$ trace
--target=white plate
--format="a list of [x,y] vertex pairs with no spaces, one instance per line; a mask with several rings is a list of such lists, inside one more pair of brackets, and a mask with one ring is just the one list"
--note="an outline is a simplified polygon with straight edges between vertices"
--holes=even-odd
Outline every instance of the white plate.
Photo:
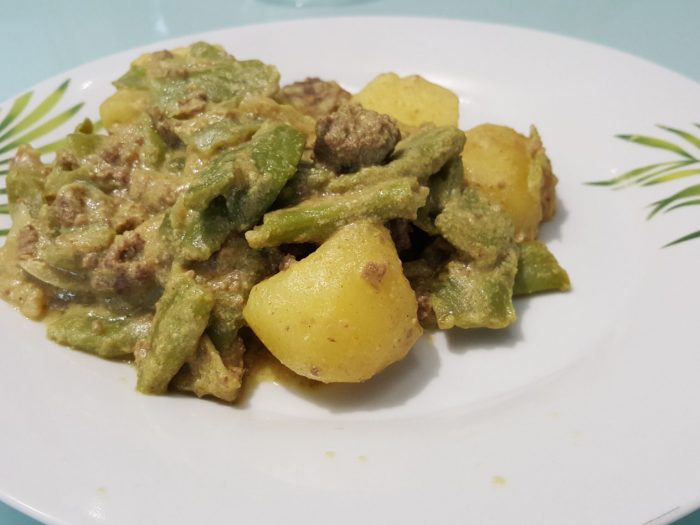
[[76,119],[96,114],[98,103],[113,90],[110,84],[140,52],[205,40],[220,43],[239,58],[259,58],[278,66],[285,82],[317,74],[356,89],[380,72],[419,73],[459,93],[463,128],[487,121],[508,124],[522,131],[536,122],[559,178],[559,215],[542,233],[572,277],[573,292],[518,300],[519,323],[504,333],[477,331],[427,337],[406,360],[364,386],[325,388],[314,394],[300,394],[274,384],[263,384],[245,407],[234,407],[180,396],[148,397],[135,393],[132,368],[57,347],[45,340],[43,327],[1,305],[0,400],[0,497],[24,511],[51,523],[220,523],[233,521],[312,523],[662,523],[678,518],[700,504],[700,354],[697,334],[700,238],[663,249],[663,244],[697,229],[699,208],[690,206],[645,221],[646,205],[695,183],[693,178],[621,191],[583,184],[589,180],[606,179],[641,165],[677,159],[677,153],[614,138],[622,132],[658,136],[700,153],[687,139],[655,127],[658,123],[692,132],[700,110],[700,86],[676,74],[620,52],[570,39],[514,28],[446,20],[389,18],[344,18],[287,22],[238,28],[183,38],[109,57],[73,70],[36,86],[34,100],[40,100],[67,77],[72,83],[56,110],[86,101]]

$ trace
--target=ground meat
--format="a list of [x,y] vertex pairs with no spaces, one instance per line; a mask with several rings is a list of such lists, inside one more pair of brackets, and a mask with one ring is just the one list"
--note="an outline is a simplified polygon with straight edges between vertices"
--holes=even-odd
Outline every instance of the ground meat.
[[204,111],[206,108],[208,97],[207,93],[203,89],[190,86],[189,87],[187,95],[183,98],[177,101],[177,111],[171,116],[180,119],[188,119]]
[[162,140],[171,148],[176,148],[182,145],[183,143],[181,139],[175,130],[172,119],[167,118],[161,110],[157,108],[153,108],[148,114],[156,131]]
[[152,58],[159,61],[173,58],[174,54],[170,51],[166,49],[158,51],[157,51],[152,54]]
[[135,169],[131,176],[128,191],[128,197],[148,212],[154,214],[165,210],[174,204],[178,194],[178,189],[182,183],[177,178],[165,173],[154,171]]
[[103,260],[103,264],[108,267],[113,267],[125,262],[135,259],[142,251],[145,245],[144,241],[139,234],[133,231],[128,231],[121,235],[117,236],[112,244],[107,251]]
[[418,293],[416,298],[418,306],[417,314],[417,318],[420,324],[425,328],[435,328],[437,325],[435,314],[432,305],[432,300],[430,295],[426,293]]
[[350,93],[346,91],[335,82],[331,81],[324,81],[318,78],[309,78],[283,87],[277,97],[278,102],[290,104],[302,112],[317,119],[337,110],[342,104],[349,101],[351,97]]
[[391,234],[392,239],[396,247],[397,252],[401,253],[412,248],[412,243],[410,234],[412,229],[410,221],[403,219],[395,219],[388,222],[387,226]]
[[149,284],[154,280],[157,267],[157,262],[142,258],[145,241],[136,231],[128,231],[121,235],[118,235],[102,257],[92,275],[90,284],[96,289],[102,291],[111,291],[119,293]]
[[281,259],[278,266],[278,271],[281,272],[287,269],[298,261],[293,255],[289,254],[284,254]]
[[91,172],[92,178],[98,187],[102,188],[108,191],[110,190],[124,188],[128,183],[131,171],[131,164],[112,164],[107,160],[97,155],[91,155],[86,157],[85,164]]
[[390,155],[401,136],[399,129],[395,121],[387,115],[382,115],[370,110],[366,110],[359,105],[350,103],[343,106],[337,111],[319,120],[316,129],[317,137],[314,149],[316,159],[340,173],[355,171],[364,166],[380,164]]
[[388,269],[388,264],[381,262],[368,261],[364,266],[361,273],[362,278],[374,288],[379,289],[382,281]]
[[137,164],[144,141],[143,137],[135,132],[124,134],[118,138],[108,137],[105,141],[105,145],[100,151],[84,156],[79,162],[89,171],[91,180],[98,187],[104,191],[110,191],[125,188],[128,184],[133,167]]
[[122,233],[126,231],[134,229],[146,220],[147,216],[146,212],[140,203],[124,199],[116,206],[116,212],[110,218],[110,223],[113,229],[118,233]]
[[56,158],[55,160],[56,166],[60,167],[63,170],[69,171],[74,170],[79,166],[79,162],[76,156],[70,152],[66,150],[59,150],[56,154]]
[[76,187],[71,187],[70,189],[64,188],[58,194],[52,205],[55,210],[59,225],[64,228],[84,225],[88,223],[88,217],[86,207],[86,196],[82,188]]
[[95,252],[91,252],[84,255],[81,260],[81,267],[86,270],[92,270],[96,268],[99,262],[99,254]]
[[26,259],[35,257],[36,253],[36,246],[39,239],[39,234],[36,228],[32,225],[28,224],[19,231],[17,241],[17,254],[20,259]]

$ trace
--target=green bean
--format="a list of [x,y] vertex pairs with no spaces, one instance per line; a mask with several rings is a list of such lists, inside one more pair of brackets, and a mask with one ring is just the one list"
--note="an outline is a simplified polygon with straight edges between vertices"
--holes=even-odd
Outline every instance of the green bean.
[[48,337],[60,344],[91,353],[106,358],[115,358],[124,357],[133,353],[134,346],[137,341],[148,337],[151,324],[150,316],[146,315],[132,317],[116,315],[105,308],[97,306],[91,307],[80,305],[71,305],[56,318],[49,322],[47,328]]
[[86,254],[100,251],[108,247],[115,237],[115,231],[105,224],[96,223],[77,227],[59,235],[50,242],[43,245],[38,252],[38,257],[49,265],[62,270],[79,273],[83,271],[82,260]]
[[244,325],[242,310],[252,287],[277,269],[278,258],[275,253],[268,250],[252,250],[242,236],[232,235],[212,260],[192,265],[192,269],[196,271],[199,281],[205,283],[214,295],[215,301],[211,315],[207,333],[219,350],[224,349],[232,345],[237,337],[239,329]]
[[462,192],[464,188],[464,174],[462,162],[460,156],[456,156],[451,159],[436,173],[429,178],[428,182],[429,192],[426,205],[418,210],[418,216],[414,224],[430,235],[436,235],[439,233],[434,223],[436,216],[443,211],[449,201],[458,197]]
[[516,316],[512,301],[513,283],[517,269],[517,250],[513,247],[497,265],[487,268],[471,263],[466,263],[457,259],[448,262],[433,285],[432,304],[438,327],[443,330],[456,326],[462,328],[484,327],[489,328],[503,328],[515,321]]
[[356,191],[340,195],[331,195],[311,198],[293,207],[274,211],[265,214],[262,224],[244,234],[251,247],[256,248],[275,246],[285,243],[316,242],[323,240],[340,226],[365,218],[383,221],[395,218],[415,219],[417,209],[424,205],[428,192],[427,188],[419,185],[415,179],[400,178],[386,180]]
[[246,169],[253,169],[245,153],[245,148],[239,147],[223,153],[213,159],[203,172],[199,180],[192,184],[183,195],[183,204],[186,208],[200,212],[205,210],[214,199],[229,191],[234,185],[243,183]]
[[305,137],[289,126],[278,125],[263,128],[257,132],[250,142],[222,154],[215,158],[202,174],[201,180],[192,185],[184,194],[184,204],[187,208],[197,211],[204,211],[215,197],[222,196],[227,197],[227,205],[234,228],[240,231],[248,228],[258,221],[261,215],[274,201],[284,185],[294,173],[304,147]]
[[296,172],[283,188],[278,197],[275,203],[276,208],[288,207],[297,204],[306,199],[323,194],[328,183],[333,179],[339,176],[323,165],[312,164],[308,162],[300,162]]
[[[93,178],[88,169],[82,166],[72,170],[66,170],[60,167],[55,166],[46,178],[44,188],[44,195],[50,199],[55,197],[59,190],[63,187],[77,181],[82,181],[88,183],[92,182]],[[106,187],[102,187],[103,190],[108,190],[111,188]]]
[[221,353],[207,336],[203,336],[200,340],[195,354],[189,358],[178,374],[174,377],[172,382],[173,386],[179,390],[192,392],[199,397],[212,396],[230,402],[236,399],[242,383],[244,368],[242,357],[245,348],[241,340],[237,339],[234,344]]
[[208,155],[225,147],[235,147],[249,140],[260,127],[261,123],[257,121],[243,122],[234,122],[230,120],[221,120],[213,123],[203,128],[196,131],[189,136],[183,139],[187,145],[191,145],[197,150],[202,153]]
[[247,94],[258,94],[270,96],[278,90],[279,73],[276,68],[255,60],[239,61],[225,52],[222,48],[203,43],[197,43],[190,46],[188,52],[175,54],[166,58],[153,54],[131,67],[129,71],[115,82],[115,86],[119,89],[127,88],[148,91],[153,97],[155,105],[169,117],[184,118],[191,115],[192,110],[187,103],[192,100],[213,103],[228,101],[238,103]]
[[[207,209],[201,212],[186,209],[182,204],[182,200],[180,197],[169,213],[165,214],[160,230],[161,236],[166,242],[173,256],[181,260],[206,260],[221,247],[226,238],[233,231],[224,200],[219,199],[212,202]],[[177,217],[178,221],[177,229],[173,225],[173,216]]]
[[565,291],[570,289],[570,281],[567,272],[563,269],[544,243],[537,240],[525,241],[520,244],[520,256],[518,262],[518,269],[515,279],[513,295],[524,295],[547,291]]
[[159,168],[163,163],[167,149],[167,145],[158,133],[149,117],[143,115],[138,123],[144,142],[139,155],[142,164],[149,168]]
[[254,136],[250,143],[250,157],[256,169],[247,172],[246,184],[235,187],[227,197],[227,207],[236,231],[245,231],[257,223],[265,212],[273,203],[289,179],[293,176],[304,149],[306,138],[289,125],[278,125],[271,128],[263,128]]
[[428,178],[439,170],[449,160],[457,155],[462,151],[465,141],[465,134],[456,128],[446,127],[440,127],[419,131],[398,143],[390,162],[384,165],[366,167],[356,173],[336,178],[330,181],[326,189],[330,193],[341,193],[353,190],[378,181],[396,177],[415,178],[422,184],[427,184]]
[[84,132],[78,132],[67,135],[65,148],[72,153],[78,158],[83,158],[96,152],[102,145],[106,136],[94,134],[92,132],[88,133]]
[[39,152],[28,146],[20,146],[6,178],[6,185],[9,210],[14,223],[16,220],[16,208],[23,207],[27,210],[32,218],[36,218],[44,202],[43,193],[45,174],[45,167],[41,161]]
[[466,188],[461,196],[450,200],[435,220],[435,224],[439,233],[461,252],[471,259],[476,259],[483,265],[487,266],[491,265],[506,251],[512,247],[513,243],[514,228],[510,217],[503,211],[481,195],[479,191],[473,188]]
[[163,294],[157,305],[148,350],[143,358],[137,361],[137,389],[143,393],[156,394],[165,392],[170,381],[186,361],[193,356],[196,351],[199,339],[207,326],[214,299],[210,291],[195,282],[193,271],[181,273],[175,269],[168,282]]

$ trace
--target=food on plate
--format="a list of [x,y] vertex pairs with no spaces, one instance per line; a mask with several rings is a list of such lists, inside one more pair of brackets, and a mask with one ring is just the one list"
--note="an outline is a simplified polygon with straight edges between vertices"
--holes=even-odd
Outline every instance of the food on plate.
[[19,148],[7,174],[7,192],[13,225],[0,252],[0,295],[29,318],[47,321],[47,336],[58,343],[106,358],[131,360],[136,367],[138,391],[156,395],[174,389],[235,402],[246,380],[247,350],[262,343],[288,370],[319,382],[364,382],[407,355],[425,329],[505,328],[517,319],[513,296],[570,288],[568,276],[543,242],[537,240],[540,224],[554,215],[556,178],[534,126],[528,138],[507,127],[485,124],[465,132],[458,128],[458,99],[452,91],[417,76],[380,75],[354,96],[336,82],[313,77],[280,87],[277,68],[255,60],[238,60],[219,47],[200,42],[188,47],[142,55],[114,84],[117,90],[99,107],[105,133],[86,120],[69,135],[50,163],[28,144]]
[[243,312],[245,320],[273,355],[298,374],[324,382],[360,382],[370,378],[390,364],[405,357],[423,331],[417,319],[417,299],[405,275],[389,231],[376,221],[357,221],[339,228],[319,248],[302,260],[254,286]]
[[419,126],[428,122],[438,126],[448,126],[457,127],[459,115],[459,100],[455,93],[418,75],[413,75],[401,77],[394,73],[383,73],[376,77],[357,93],[353,96],[353,100],[359,103],[365,108],[390,115],[402,123],[409,126]]
[[466,183],[470,186],[477,188],[488,197],[501,204],[513,219],[516,237],[520,240],[532,240],[537,238],[539,227],[542,221],[548,220],[555,214],[555,193],[556,179],[536,128],[532,126],[527,137],[508,127],[490,124],[483,124],[466,131],[467,140],[462,155]]

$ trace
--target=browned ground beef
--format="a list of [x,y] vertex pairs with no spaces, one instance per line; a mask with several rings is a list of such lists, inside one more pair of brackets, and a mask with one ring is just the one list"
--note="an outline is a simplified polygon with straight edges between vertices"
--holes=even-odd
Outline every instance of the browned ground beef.
[[290,104],[302,112],[317,119],[337,110],[342,104],[350,100],[351,95],[335,82],[331,81],[324,81],[318,78],[307,78],[305,80],[293,83],[282,88],[276,98],[279,102]]
[[91,283],[94,288],[100,291],[109,291],[119,293],[148,284],[154,279],[157,266],[157,261],[145,259],[142,254],[146,242],[137,232],[132,230],[116,236],[112,244],[105,252],[97,266],[97,270],[92,276]]
[[314,149],[316,159],[340,173],[354,171],[364,166],[380,164],[391,154],[401,137],[400,131],[396,123],[391,117],[362,108],[359,104],[350,103],[342,106],[336,111],[318,120],[316,129],[317,137]]
[[29,224],[22,228],[19,232],[17,246],[17,252],[20,259],[25,259],[34,257],[36,254],[36,246],[39,240],[39,232],[33,225]]

